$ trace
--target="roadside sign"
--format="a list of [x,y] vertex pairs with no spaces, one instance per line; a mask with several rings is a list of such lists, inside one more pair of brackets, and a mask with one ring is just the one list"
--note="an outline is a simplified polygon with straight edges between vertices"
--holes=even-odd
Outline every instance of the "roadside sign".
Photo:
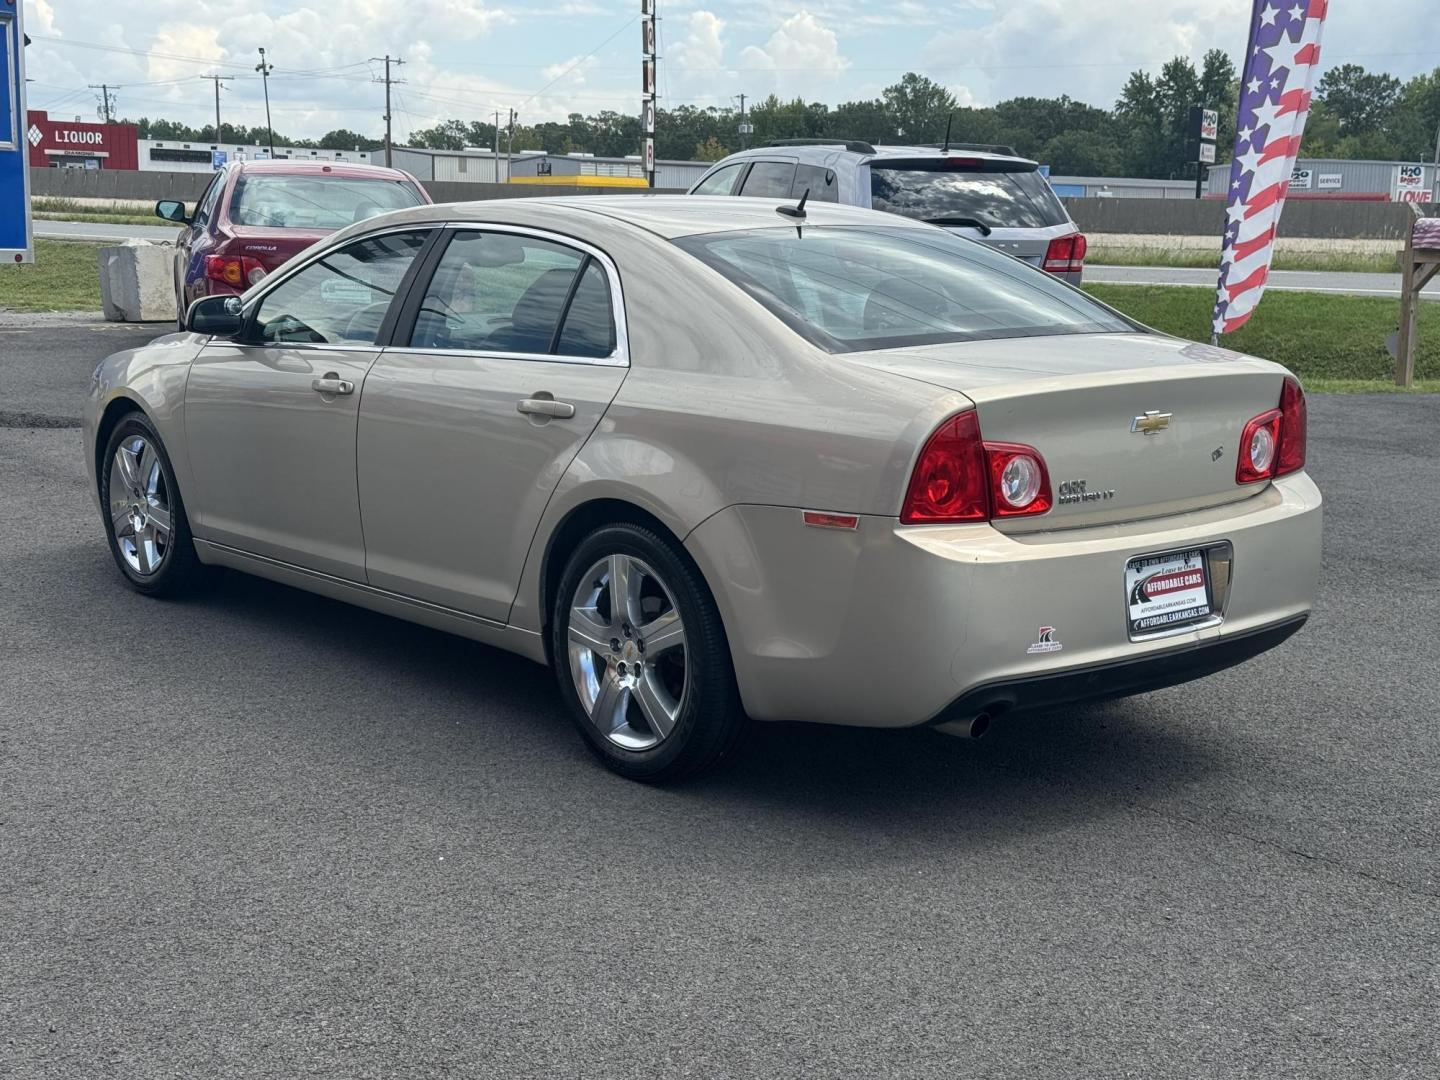
[[1333,173],[1335,174],[1319,174],[1318,179],[1318,188],[1324,190],[1340,190],[1343,186],[1343,174]]
[[1188,143],[1190,159],[1203,164],[1213,164],[1216,160],[1215,143],[1218,137],[1218,111],[1200,106],[1192,106],[1189,111],[1189,139]]
[[29,180],[29,136],[24,125],[25,117],[24,36],[21,24],[22,10],[17,0],[0,0],[0,261],[7,263],[33,262],[34,256]]
[[1396,171],[1392,196],[1394,200],[1399,202],[1422,203],[1429,201],[1430,193],[1424,184],[1424,165],[1401,164],[1396,166]]
[[646,135],[653,135],[655,131],[656,108],[654,99],[646,99],[643,103],[643,130]]
[[647,137],[644,141],[644,168],[647,173],[653,173],[655,168],[655,150],[654,139]]
[[1307,190],[1313,187],[1314,170],[1307,168],[1297,168],[1293,169],[1290,184],[1291,190]]
[[1202,141],[1199,145],[1199,162],[1206,164],[1214,164],[1216,161],[1216,144],[1213,142],[1206,142]]
[[1215,142],[1218,138],[1218,125],[1219,115],[1217,110],[1201,109],[1201,124],[1199,138],[1203,141]]
[[212,169],[217,171],[223,168],[227,162],[228,156],[227,151],[213,150],[211,155]]

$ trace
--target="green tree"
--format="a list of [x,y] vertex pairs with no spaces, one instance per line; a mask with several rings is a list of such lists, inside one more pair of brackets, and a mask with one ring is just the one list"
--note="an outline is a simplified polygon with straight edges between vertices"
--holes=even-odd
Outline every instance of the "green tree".
[[910,71],[899,82],[883,90],[883,100],[895,123],[902,138],[911,142],[938,141],[943,138],[946,124],[950,113],[956,110],[958,103],[951,93],[933,80]]
[[712,136],[704,142],[695,144],[693,156],[694,160],[710,162],[717,161],[729,155],[731,151]]
[[1362,65],[1345,64],[1327,71],[1315,87],[1315,98],[1324,103],[1327,112],[1335,118],[1341,136],[1362,135],[1379,131],[1393,122],[1402,89],[1402,81],[1388,74],[1367,72]]

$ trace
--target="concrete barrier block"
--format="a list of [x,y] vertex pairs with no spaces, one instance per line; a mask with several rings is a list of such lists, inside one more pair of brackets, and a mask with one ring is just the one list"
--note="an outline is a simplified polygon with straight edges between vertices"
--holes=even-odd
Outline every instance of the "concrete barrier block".
[[172,265],[175,250],[167,245],[156,245],[143,241],[130,241],[123,245],[100,248],[98,255],[98,271],[104,317],[109,321],[137,322],[172,321],[177,317]]

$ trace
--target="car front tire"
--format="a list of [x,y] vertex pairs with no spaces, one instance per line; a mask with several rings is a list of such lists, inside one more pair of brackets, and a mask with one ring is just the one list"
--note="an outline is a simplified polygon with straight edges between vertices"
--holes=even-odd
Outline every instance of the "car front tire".
[[212,579],[212,571],[198,560],[181,495],[168,454],[156,429],[144,414],[137,411],[123,417],[111,433],[99,464],[98,477],[104,525],[112,556],[128,584],[143,594],[153,596],[179,596],[199,590]]
[[749,722],[741,706],[727,641],[717,608],[698,570],[677,546],[648,528],[630,523],[603,527],[586,536],[568,560],[558,588],[550,624],[552,658],[559,686],[587,746],[607,767],[627,778],[648,782],[665,782],[713,768],[736,747]]

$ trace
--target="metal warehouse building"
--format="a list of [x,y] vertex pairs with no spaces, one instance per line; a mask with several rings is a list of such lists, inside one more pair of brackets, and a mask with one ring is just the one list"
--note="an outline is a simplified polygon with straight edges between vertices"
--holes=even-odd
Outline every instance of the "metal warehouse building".
[[[1301,158],[1297,160],[1289,191],[1290,198],[1331,198],[1375,201],[1436,202],[1437,181],[1436,168],[1433,164],[1386,161]],[[1226,196],[1230,182],[1231,164],[1211,166],[1208,176],[1207,194],[1216,197]]]

